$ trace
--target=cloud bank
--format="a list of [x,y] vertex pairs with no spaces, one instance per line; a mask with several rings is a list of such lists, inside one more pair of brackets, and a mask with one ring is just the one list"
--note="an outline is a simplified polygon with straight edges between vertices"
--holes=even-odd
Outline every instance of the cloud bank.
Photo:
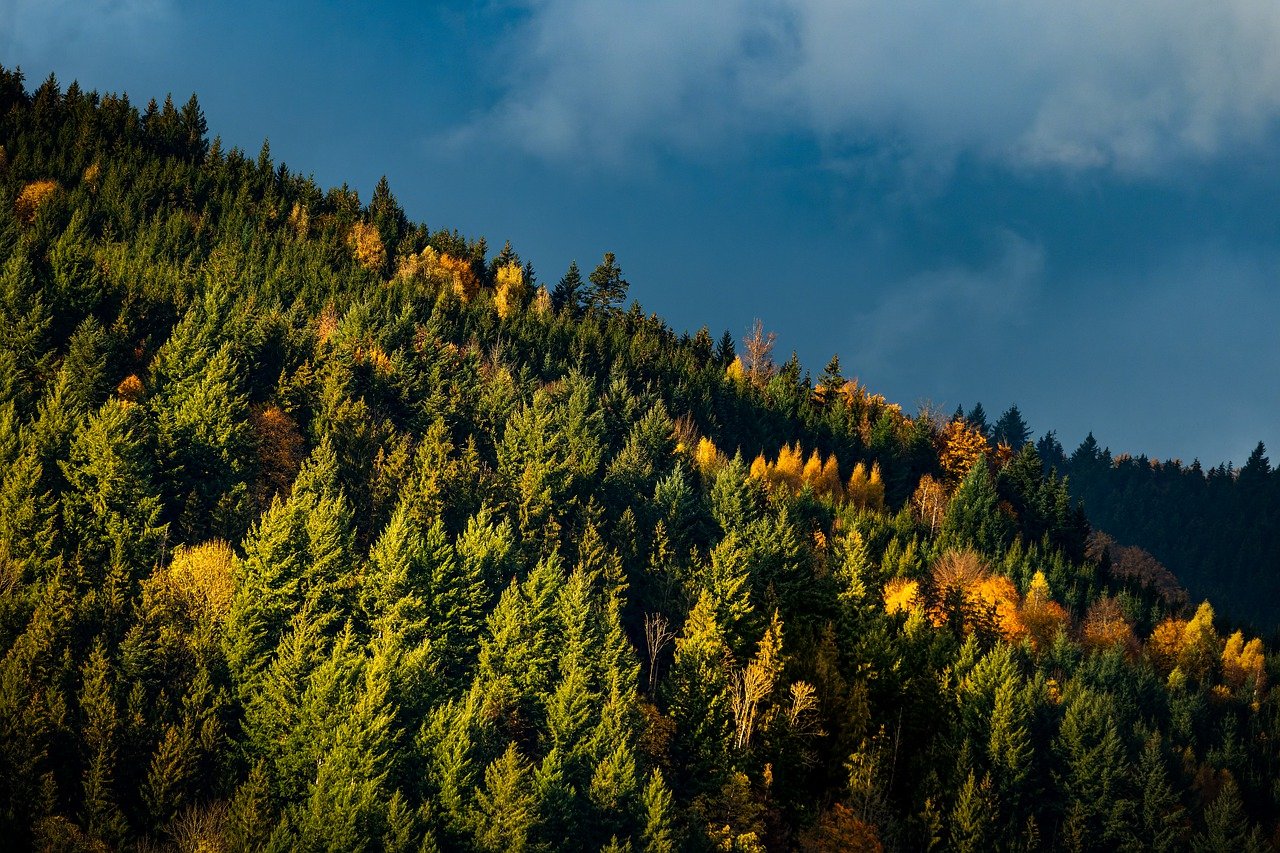
[[710,0],[690,4],[687,0],[529,0],[517,4],[521,18],[491,57],[490,68],[499,93],[496,103],[463,133],[500,137],[541,157],[611,163],[655,153],[699,154],[763,136],[810,135],[836,157],[890,151],[896,158],[932,162],[969,154],[1013,168],[1048,168],[1148,176],[1172,171],[1184,164],[1240,154],[1266,141],[1280,111],[1280,5],[1268,0],[1078,0],[1068,3],[1045,0]]

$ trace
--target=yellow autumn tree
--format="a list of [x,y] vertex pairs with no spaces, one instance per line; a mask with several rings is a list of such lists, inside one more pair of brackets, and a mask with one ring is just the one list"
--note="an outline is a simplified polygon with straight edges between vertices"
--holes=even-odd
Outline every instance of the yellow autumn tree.
[[54,195],[59,189],[59,184],[55,181],[46,179],[28,183],[19,193],[14,203],[14,211],[17,218],[24,224],[29,225],[34,221],[40,210]]
[[845,496],[847,501],[860,509],[882,510],[884,502],[884,487],[878,463],[873,463],[869,473],[865,464],[860,462],[855,465],[845,489]]
[[540,316],[547,316],[551,314],[552,310],[552,304],[549,292],[545,286],[539,286],[536,291],[532,304],[534,312]]
[[1212,606],[1206,601],[1200,605],[1192,618],[1184,626],[1181,646],[1178,657],[1178,666],[1185,675],[1191,678],[1202,679],[1208,676],[1220,661],[1221,649],[1221,641],[1213,625],[1215,616]]
[[801,480],[803,485],[807,485],[816,493],[819,488],[819,484],[822,473],[822,460],[819,452],[815,449],[811,453],[802,470]]
[[954,489],[969,473],[977,459],[988,452],[990,448],[986,437],[978,430],[968,424],[965,420],[958,418],[951,421],[945,426],[939,439],[939,461],[944,473],[944,479],[948,486]]
[[835,455],[831,454],[824,463],[821,471],[818,490],[822,494],[831,496],[838,501],[844,497],[844,491],[840,480],[839,465]]
[[734,360],[725,368],[725,376],[727,380],[739,385],[745,384],[747,377],[745,368],[742,361],[741,357],[735,356]]
[[116,392],[120,398],[129,402],[137,402],[141,399],[145,392],[145,388],[139,377],[135,374],[129,374],[117,385]]
[[775,482],[783,484],[794,492],[798,492],[801,486],[804,463],[799,441],[793,445],[785,445],[780,449],[778,458],[773,467]]
[[503,319],[507,319],[524,305],[527,293],[527,287],[525,282],[523,269],[517,263],[508,263],[498,269],[495,278],[495,285],[494,304],[498,314]]
[[348,242],[358,263],[368,269],[376,271],[381,269],[386,261],[386,250],[379,231],[372,223],[358,222],[352,226],[348,236]]
[[173,558],[167,572],[168,579],[176,589],[195,606],[210,615],[216,621],[220,621],[228,613],[235,590],[234,571],[235,556],[228,542],[215,540],[191,547],[180,546],[174,551]]
[[769,483],[771,473],[769,465],[762,452],[753,461],[750,467],[749,474],[750,479],[758,480],[765,483]]
[[976,583],[973,593],[974,599],[987,611],[993,614],[995,626],[1000,635],[1009,643],[1017,643],[1028,634],[1028,630],[1022,619],[1020,607],[1020,597],[1016,587],[1010,578],[1002,575],[988,575]]
[[697,467],[705,476],[711,477],[724,465],[726,460],[709,438],[701,437],[698,442],[694,460]]
[[941,627],[957,616],[962,619],[965,630],[970,630],[985,622],[991,610],[985,607],[978,593],[978,586],[988,575],[987,565],[976,551],[967,548],[962,550],[951,549],[945,552],[935,561],[931,571],[933,595],[928,614],[935,627]]
[[1247,686],[1251,687],[1251,693],[1256,698],[1261,696],[1266,687],[1265,653],[1261,640],[1256,637],[1245,644],[1242,632],[1237,630],[1226,641],[1222,655],[1222,677],[1224,684],[1234,691],[1239,691]]
[[914,610],[920,606],[921,599],[918,581],[902,578],[894,578],[885,585],[883,593],[884,606],[886,613],[892,614]]
[[1156,626],[1148,639],[1145,650],[1148,658],[1156,670],[1163,675],[1168,675],[1178,665],[1184,642],[1186,621],[1171,617],[1167,617]]

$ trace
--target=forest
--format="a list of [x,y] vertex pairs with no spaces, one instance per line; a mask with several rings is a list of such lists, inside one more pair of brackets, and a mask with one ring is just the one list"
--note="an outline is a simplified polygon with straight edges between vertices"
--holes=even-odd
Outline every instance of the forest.
[[[1253,632],[1237,629],[1157,572],[1125,571],[1115,501],[1095,534],[1085,513],[1104,506],[1083,467],[1130,469],[982,428],[966,417],[905,410],[853,380],[835,357],[815,379],[765,331],[680,334],[638,304],[614,254],[542,279],[513,247],[410,220],[384,178],[366,202],[346,185],[325,190],[263,149],[254,157],[211,136],[197,98],[143,104],[0,68],[0,830],[15,849],[485,851],[1280,850],[1280,657]],[[1187,586],[1247,602],[1257,571],[1233,566]],[[1188,548],[1207,531],[1185,524],[1159,548]],[[1186,476],[1134,462],[1132,478]],[[1229,487],[1252,496],[1247,465]],[[1089,484],[1073,497],[1064,473]]]

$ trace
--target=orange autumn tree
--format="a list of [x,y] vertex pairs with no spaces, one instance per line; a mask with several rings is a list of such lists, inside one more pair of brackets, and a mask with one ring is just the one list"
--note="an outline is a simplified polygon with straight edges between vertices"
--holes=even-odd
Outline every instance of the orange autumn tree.
[[1047,648],[1054,640],[1059,632],[1068,628],[1070,623],[1069,615],[1064,608],[1052,599],[1049,586],[1046,577],[1042,571],[1036,571],[1030,584],[1020,612],[1020,619],[1034,648],[1038,651]]
[[939,461],[945,476],[944,480],[953,489],[957,487],[969,473],[976,461],[991,449],[984,434],[959,417],[946,424],[938,440]]
[[1105,650],[1111,648],[1119,648],[1132,657],[1137,653],[1138,645],[1131,623],[1114,597],[1104,595],[1094,601],[1089,608],[1081,628],[1081,642],[1087,648],[1093,650]]

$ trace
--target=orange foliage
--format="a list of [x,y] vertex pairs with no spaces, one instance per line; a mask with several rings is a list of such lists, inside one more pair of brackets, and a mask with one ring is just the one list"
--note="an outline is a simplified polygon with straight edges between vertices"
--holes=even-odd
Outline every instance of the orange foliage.
[[470,262],[452,257],[446,253],[439,256],[439,268],[444,277],[460,300],[465,303],[470,302],[480,291],[480,282],[473,269]]
[[20,221],[28,225],[35,221],[40,209],[59,189],[58,182],[51,180],[38,180],[28,184],[21,190],[14,203],[15,214]]
[[1088,611],[1081,629],[1081,640],[1086,649],[1101,650],[1111,648],[1121,648],[1131,655],[1135,654],[1138,646],[1132,626],[1115,598],[1108,596],[1103,596],[1094,601]]
[[357,222],[352,227],[348,235],[348,241],[358,262],[368,269],[377,271],[382,268],[386,261],[386,250],[381,237],[377,229],[373,224],[364,222]]
[[318,318],[317,325],[317,336],[320,343],[323,344],[327,343],[337,328],[339,319],[336,310],[332,304],[325,307],[321,312]]
[[835,803],[823,813],[815,825],[800,835],[799,842],[800,850],[804,853],[880,853],[883,849],[874,825],[859,818],[855,811],[839,803]]
[[1156,626],[1146,644],[1146,655],[1156,669],[1164,675],[1168,675],[1177,665],[1182,651],[1186,621],[1168,617]]
[[1042,650],[1050,645],[1060,631],[1066,629],[1069,624],[1069,617],[1065,609],[1051,599],[1047,580],[1043,572],[1037,571],[1034,575],[1020,612],[1020,619],[1035,650]]
[[945,475],[946,482],[953,487],[958,485],[967,475],[977,460],[991,449],[985,436],[962,419],[954,419],[946,425],[940,437],[939,460]]
[[275,494],[287,494],[304,456],[303,439],[297,425],[289,415],[274,404],[252,408],[250,414],[250,424],[257,441],[259,475],[255,490],[255,498],[260,506],[265,506]]
[[138,402],[146,391],[143,384],[136,374],[130,374],[119,383],[116,389],[117,395],[122,399],[131,402]]
[[1022,619],[1019,606],[1020,598],[1015,585],[1008,577],[1001,575],[989,575],[977,583],[974,592],[975,599],[985,608],[994,614],[995,628],[1005,640],[1012,643],[1018,643],[1029,631]]

